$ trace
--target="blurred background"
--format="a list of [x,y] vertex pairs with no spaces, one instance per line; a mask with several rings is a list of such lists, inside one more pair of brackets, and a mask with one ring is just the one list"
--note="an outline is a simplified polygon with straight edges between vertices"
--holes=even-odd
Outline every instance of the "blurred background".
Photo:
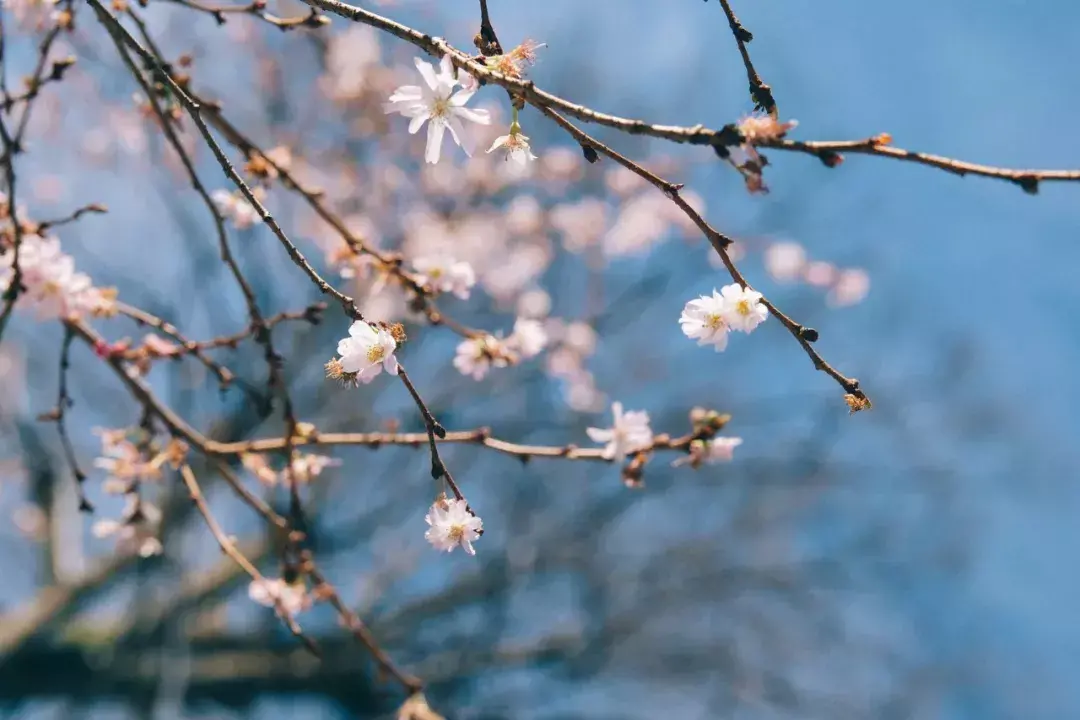
[[[774,319],[719,354],[683,338],[676,321],[685,301],[729,282],[703,238],[675,216],[667,199],[604,161],[590,167],[570,139],[529,107],[520,120],[539,158],[533,178],[510,178],[497,158],[445,146],[441,164],[422,168],[423,141],[380,107],[395,86],[416,82],[412,47],[334,17],[329,26],[284,33],[250,14],[230,14],[224,25],[190,7],[157,0],[135,9],[166,57],[183,63],[197,93],[223,101],[223,113],[262,148],[287,147],[296,168],[360,234],[410,257],[441,248],[473,263],[481,280],[468,301],[447,297],[439,305],[464,324],[508,334],[516,316],[543,317],[552,341],[542,356],[473,381],[451,366],[459,336],[410,315],[403,293],[334,254],[340,241],[293,193],[273,184],[266,203],[298,246],[374,319],[405,320],[411,339],[399,356],[447,429],[489,426],[512,442],[586,445],[585,427],[608,425],[612,400],[649,412],[655,432],[686,433],[696,404],[733,415],[725,433],[744,438],[731,463],[692,469],[659,454],[646,465],[644,488],[626,489],[614,465],[538,459],[527,464],[474,446],[446,446],[445,459],[486,526],[475,557],[439,554],[424,542],[424,514],[434,495],[425,449],[338,447],[325,452],[340,462],[305,487],[315,553],[334,584],[400,666],[424,678],[431,707],[450,718],[1066,718],[1080,715],[1080,626],[1073,620],[1080,584],[1072,566],[1080,509],[1078,432],[1080,314],[1080,186],[1044,183],[1034,198],[1013,185],[854,155],[833,170],[811,157],[769,151],[768,194],[754,194],[710,152],[599,132],[597,136],[693,190],[713,225],[737,239],[743,273],[785,312],[822,333],[817,349],[842,372],[860,379],[875,409],[849,417],[838,386],[820,373]],[[96,469],[85,484],[97,513],[83,516],[54,425],[37,419],[56,405],[62,326],[18,312],[0,347],[0,572],[0,706],[7,717],[390,718],[403,700],[321,603],[298,619],[325,650],[322,662],[308,655],[272,613],[247,598],[247,577],[221,554],[172,472],[146,491],[165,512],[162,556],[134,559],[89,532],[94,520],[119,514]],[[1080,138],[1070,125],[1079,108],[1080,6],[1063,0],[884,4],[833,1],[733,2],[754,39],[750,54],[798,139],[858,139],[889,131],[897,146],[1006,167],[1080,168]],[[219,258],[213,226],[90,8],[75,2],[76,26],[51,52],[79,58],[62,82],[42,90],[19,159],[19,202],[36,221],[94,202],[110,209],[54,231],[94,282],[200,340],[244,330],[247,308]],[[721,126],[750,112],[744,69],[718,2],[489,2],[504,48],[530,38],[547,44],[531,74],[540,87],[607,112],[669,124]],[[423,430],[410,396],[388,378],[348,391],[323,376],[348,321],[331,306],[321,324],[283,323],[274,334],[298,416],[325,431]],[[281,414],[260,412],[267,374],[260,347],[249,341],[213,354],[242,380],[224,392],[194,359],[156,364],[147,377],[161,399],[213,438],[235,440],[280,434]],[[101,442],[91,430],[139,425],[140,409],[93,351],[77,343],[71,352],[69,429],[82,466],[91,470]],[[265,227],[230,228],[232,244],[266,314],[301,309],[320,298]],[[362,3],[466,49],[479,26],[476,2]],[[202,479],[215,514],[269,577],[281,574],[271,534],[208,469]],[[51,9],[29,0],[4,2],[8,83],[32,72]],[[475,99],[500,117],[474,139],[485,148],[508,124],[506,93],[488,86]],[[208,189],[230,186],[188,122],[181,123]],[[123,316],[92,322],[110,342],[147,333]],[[284,510],[288,493],[246,474],[245,483]],[[277,16],[303,16],[302,3],[270,3]],[[778,264],[781,251],[801,259],[789,277]]]

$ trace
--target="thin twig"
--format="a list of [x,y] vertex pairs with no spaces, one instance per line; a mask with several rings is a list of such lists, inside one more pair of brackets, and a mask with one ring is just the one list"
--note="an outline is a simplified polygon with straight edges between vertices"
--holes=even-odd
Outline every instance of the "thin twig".
[[316,564],[310,551],[305,549],[301,553],[301,570],[311,577],[317,587],[316,594],[328,601],[334,607],[344,624],[355,638],[368,650],[382,673],[386,673],[411,693],[420,691],[423,685],[420,679],[397,668],[385,651],[378,645],[370,631],[356,613],[345,604],[336,590],[328,581]]
[[753,65],[746,45],[753,40],[753,35],[743,26],[735,15],[728,0],[718,0],[725,14],[741,55],[746,71],[749,84],[750,96],[758,108],[763,110],[775,118],[778,114],[778,109],[770,86],[764,83]]
[[[652,184],[672,199],[703,232],[722,261],[733,280],[748,289],[753,289],[734,263],[727,248],[733,241],[710,226],[680,195],[681,186],[664,180],[584,132],[550,108],[540,107],[541,111],[574,137],[581,145],[607,156]],[[815,368],[829,375],[849,394],[863,401],[870,403],[856,379],[847,377],[828,364],[811,344],[819,338],[817,331],[794,321],[763,296],[762,302],[769,311],[795,338],[812,361]]]
[[[266,583],[265,578],[244,554],[238,550],[234,541],[223,530],[210,511],[197,480],[190,467],[185,464],[180,467],[180,474],[196,508],[203,517],[208,528],[222,550],[231,559],[258,583]],[[321,658],[321,653],[315,642],[305,635],[292,613],[285,608],[279,597],[271,594],[277,613],[294,636],[304,644],[306,648],[316,656]]]
[[[655,124],[601,112],[565,99],[536,87],[533,81],[503,75],[472,56],[455,48],[445,41],[369,11],[337,0],[303,0],[309,4],[353,21],[365,24],[393,35],[436,57],[449,54],[454,65],[464,70],[483,82],[499,85],[538,108],[547,107],[586,122],[602,125],[633,135],[644,135],[673,142],[715,147],[732,147],[742,144],[743,139],[733,123],[716,130],[703,125],[685,126]],[[1080,170],[1027,170],[1021,171],[993,168],[997,173],[971,173],[995,178],[1012,180],[1012,175],[1019,173],[1038,180],[1057,181],[1080,181]],[[855,151],[888,158],[899,159],[895,153],[864,149]],[[777,149],[808,152],[799,146],[776,144]],[[962,168],[966,162],[944,159],[951,165]],[[943,165],[928,162],[923,164],[939,167]]]
[[38,419],[55,421],[65,459],[75,479],[80,512],[93,512],[93,506],[86,497],[84,487],[87,476],[78,463],[77,455],[67,430],[66,414],[73,404],[68,388],[68,373],[70,366],[70,349],[76,333],[69,327],[65,327],[60,355],[57,403],[52,411],[43,415]]

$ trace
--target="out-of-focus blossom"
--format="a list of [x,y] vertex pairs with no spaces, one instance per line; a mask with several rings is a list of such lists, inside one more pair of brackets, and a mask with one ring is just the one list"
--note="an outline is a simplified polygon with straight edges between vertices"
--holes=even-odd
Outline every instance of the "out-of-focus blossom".
[[277,481],[277,473],[270,465],[265,455],[258,453],[242,453],[240,457],[242,465],[250,472],[261,482],[269,486],[275,485]]
[[747,142],[752,144],[761,141],[768,141],[782,138],[789,131],[798,125],[798,121],[794,120],[780,122],[768,114],[754,113],[743,118],[737,125],[739,131]]
[[775,281],[782,282],[792,282],[798,279],[802,273],[807,261],[806,252],[800,244],[793,242],[778,242],[770,245],[764,252],[763,259],[766,270]]
[[603,239],[603,249],[608,256],[622,256],[645,252],[665,236],[669,228],[666,205],[670,202],[660,193],[645,193],[636,196],[622,204],[618,217]]
[[[211,194],[211,198],[220,213],[238,229],[247,229],[262,221],[258,211],[238,190],[231,192],[225,189],[218,189]],[[252,194],[261,204],[264,200],[265,194],[263,188],[257,186],[252,189]]]
[[398,375],[398,363],[394,353],[397,345],[396,341],[389,331],[381,327],[377,328],[361,320],[356,320],[349,329],[349,337],[340,340],[337,349],[340,356],[341,368],[344,373],[353,374],[360,383],[369,383],[384,370],[391,375]]
[[504,367],[508,365],[507,353],[501,342],[493,336],[486,335],[464,340],[457,347],[453,365],[460,372],[478,381],[483,379],[492,366],[497,367]]
[[552,300],[550,295],[544,290],[537,288],[524,293],[519,297],[516,308],[518,316],[529,318],[541,318],[545,317],[550,313],[552,305]]
[[449,55],[444,55],[440,64],[440,70],[437,74],[431,64],[416,57],[415,64],[425,84],[419,86],[407,85],[396,89],[384,107],[386,113],[398,113],[410,119],[409,132],[414,135],[427,121],[428,129],[425,159],[427,163],[438,163],[444,133],[448,128],[454,140],[467,154],[471,154],[469,148],[464,144],[465,136],[462,120],[485,125],[490,123],[489,113],[485,110],[466,108],[465,103],[475,94],[475,89],[454,91],[458,78]]
[[339,34],[330,35],[327,43],[326,62],[326,71],[322,86],[325,92],[334,99],[342,100],[357,97],[362,94],[370,78],[373,69],[377,67],[381,56],[379,32],[369,26],[360,24],[350,24],[347,30]]
[[583,166],[580,152],[566,147],[556,147],[544,152],[543,157],[539,162],[542,178],[547,181],[558,183],[572,182],[580,179],[583,174]]
[[[100,289],[94,287],[89,276],[75,270],[74,259],[61,251],[59,240],[26,233],[22,238],[18,251],[21,283],[25,290],[19,295],[19,304],[34,307],[40,320],[75,315],[87,312],[97,312],[110,302],[110,297]],[[0,254],[0,296],[8,289],[14,276],[15,247],[10,247]]]
[[716,437],[708,442],[705,449],[704,458],[707,463],[711,464],[731,461],[733,458],[734,449],[743,443],[742,438],[734,437]]
[[569,252],[580,253],[603,237],[607,221],[607,206],[600,200],[593,198],[586,198],[575,203],[557,205],[549,214],[550,223],[562,236],[563,245]]
[[133,493],[128,493],[126,504],[119,520],[106,519],[98,520],[92,527],[92,532],[97,538],[116,537],[117,551],[123,554],[137,554],[144,558],[162,553],[162,546],[158,536],[161,514],[158,508]]
[[870,277],[863,269],[847,269],[841,271],[829,293],[827,302],[836,307],[843,307],[858,304],[867,296],[870,288]]
[[450,552],[460,545],[468,555],[475,555],[475,550],[472,545],[482,534],[483,524],[481,519],[470,511],[465,500],[440,498],[431,507],[426,515],[425,520],[429,527],[425,534],[427,541],[438,550]]
[[253,601],[266,607],[277,608],[279,602],[283,611],[291,616],[298,614],[310,608],[313,603],[312,596],[308,593],[306,585],[301,578],[291,584],[280,578],[273,579],[263,578],[251,582],[248,589],[249,598]]
[[613,426],[605,429],[590,427],[585,430],[591,440],[598,443],[606,443],[603,453],[604,458],[622,461],[629,453],[647,448],[652,445],[653,435],[649,425],[649,414],[644,411],[624,411],[621,402],[614,402],[612,406]]
[[812,261],[805,267],[803,275],[805,281],[809,284],[816,287],[829,287],[835,282],[837,271],[835,267],[829,263],[822,261]]
[[548,338],[543,326],[540,322],[530,319],[518,318],[515,323],[512,334],[507,338],[506,343],[511,349],[523,358],[532,358],[539,354],[547,344]]
[[468,299],[472,288],[476,283],[476,275],[471,265],[463,261],[458,261],[445,254],[418,257],[413,264],[417,271],[423,275],[425,282],[438,292],[449,292],[461,299]]

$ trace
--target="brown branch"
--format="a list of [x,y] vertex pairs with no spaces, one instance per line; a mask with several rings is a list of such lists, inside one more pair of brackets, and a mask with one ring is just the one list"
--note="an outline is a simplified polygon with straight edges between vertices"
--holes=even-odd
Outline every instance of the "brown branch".
[[[223,530],[212,514],[191,468],[187,465],[181,465],[180,474],[196,508],[203,517],[208,528],[222,550],[230,558],[256,582],[265,583],[265,579],[259,571],[243,553],[238,550],[235,543]],[[321,656],[318,646],[305,634],[293,615],[284,606],[281,600],[275,595],[271,595],[274,601],[275,610],[293,635],[304,644],[306,648],[316,656]]]
[[193,100],[201,105],[206,119],[228,142],[236,147],[249,159],[256,157],[274,170],[284,187],[299,194],[318,217],[328,224],[354,253],[370,256],[378,263],[379,269],[393,276],[420,301],[422,311],[433,325],[443,325],[465,338],[471,338],[488,333],[465,326],[445,314],[434,302],[432,290],[423,282],[421,276],[405,269],[400,255],[393,253],[384,253],[369,244],[350,230],[341,216],[330,209],[321,190],[306,185],[287,168],[276,161],[226,118],[219,103],[201,98],[198,94],[188,91]]
[[[585,148],[589,148],[610,158],[656,187],[672,199],[703,232],[722,261],[733,280],[748,289],[753,289],[732,260],[727,248],[733,241],[709,225],[680,195],[681,185],[671,183],[657,176],[584,132],[550,108],[540,107],[541,111],[574,137]],[[827,374],[843,387],[846,393],[868,404],[869,400],[860,388],[858,380],[846,377],[826,362],[811,344],[818,339],[818,331],[795,322],[764,297],[762,302],[773,316],[792,334],[812,361],[815,368]]]
[[3,142],[4,152],[2,160],[7,186],[7,210],[12,226],[12,270],[8,286],[2,295],[3,307],[0,311],[0,339],[2,339],[8,321],[20,294],[24,289],[22,283],[21,248],[23,237],[23,230],[18,218],[16,191],[16,175],[14,169],[15,144],[1,115],[0,117],[0,138]]
[[743,26],[735,15],[728,0],[718,0],[726,16],[730,28],[739,50],[746,70],[751,98],[755,103],[756,107],[768,113],[775,118],[778,116],[778,109],[770,86],[764,83],[753,65],[746,45],[753,40],[753,35]]
[[385,651],[378,645],[370,631],[357,614],[344,603],[335,588],[327,580],[316,564],[310,551],[305,549],[301,553],[301,570],[311,577],[316,584],[315,594],[327,601],[334,607],[345,626],[350,632],[369,652],[378,666],[381,673],[387,674],[404,687],[410,694],[421,691],[423,685],[420,679],[397,668]]
[[103,214],[108,212],[108,209],[103,205],[99,203],[90,203],[76,209],[67,215],[59,218],[41,221],[36,224],[35,230],[36,234],[43,235],[50,229],[56,227],[66,225],[76,221],[86,214]]
[[1069,182],[1080,180],[1080,170],[1008,169],[966,162],[942,156],[908,150],[892,146],[883,141],[882,136],[874,136],[863,140],[845,141],[797,141],[784,139],[758,142],[758,146],[813,155],[831,168],[839,164],[840,153],[863,154],[909,162],[936,168],[960,176],[973,175],[1002,180],[1014,183],[1030,194],[1037,194],[1039,183],[1045,181]]
[[223,389],[229,386],[234,380],[235,376],[230,370],[206,355],[199,343],[188,340],[175,326],[160,318],[140,309],[117,301],[116,308],[118,313],[131,318],[140,324],[152,327],[176,341],[182,347],[186,354],[191,354],[217,377],[220,385]]
[[429,446],[431,461],[431,475],[435,480],[444,479],[457,499],[465,499],[442,459],[439,452],[437,438],[442,439],[447,435],[445,428],[437,421],[413,384],[404,367],[399,362],[398,375],[412,397],[420,412],[424,421]]
[[479,0],[481,17],[481,22],[480,31],[474,39],[474,43],[484,56],[494,56],[503,54],[503,50],[490,19],[487,2],[487,0]]
[[[436,57],[449,54],[454,65],[465,70],[481,81],[501,86],[538,108],[547,107],[586,122],[602,125],[633,135],[644,135],[673,142],[722,148],[740,145],[744,141],[734,124],[730,124],[716,130],[703,125],[685,126],[655,124],[601,112],[565,99],[536,87],[533,81],[506,76],[488,67],[474,57],[454,48],[445,41],[361,8],[336,0],[303,0],[309,4],[350,20],[365,24],[393,35]],[[1080,181],[1080,171],[1034,170],[1018,171],[996,168],[996,173],[967,171],[976,174],[1003,179],[1011,179],[1010,174],[1020,173],[1038,180],[1069,181]],[[896,154],[852,150],[897,159]],[[776,149],[797,150],[801,148],[777,144]],[[949,159],[950,164],[960,167],[967,164]],[[942,167],[933,163],[923,163],[937,167]]]
[[93,506],[86,497],[84,487],[87,476],[78,463],[77,455],[68,433],[66,424],[67,412],[73,405],[68,388],[68,373],[70,366],[70,348],[75,336],[74,331],[69,327],[65,327],[60,356],[58,390],[56,407],[51,411],[40,416],[38,420],[55,422],[65,459],[75,479],[80,512],[93,512]]
[[283,31],[287,31],[303,27],[312,28],[319,28],[330,24],[330,19],[313,9],[306,16],[280,17],[266,12],[266,0],[255,0],[245,5],[212,5],[200,3],[195,0],[170,0],[176,4],[210,15],[220,26],[225,24],[227,15],[251,15],[278,28]]
[[[264,346],[271,387],[282,399],[286,443],[290,442],[295,433],[297,422],[283,373],[281,357],[274,349],[271,332],[260,310],[254,293],[231,252],[222,214],[199,179],[192,161],[181,144],[169,119],[162,110],[152,89],[130,57],[125,46],[130,47],[166,83],[188,112],[224,172],[238,187],[246,199],[285,247],[296,264],[304,270],[320,289],[338,298],[345,311],[360,316],[355,304],[324,281],[285,234],[277,222],[255,196],[250,188],[238,174],[200,116],[199,107],[169,73],[163,60],[144,49],[110,13],[96,0],[89,0],[114,41],[118,52],[130,71],[147,95],[170,143],[179,155],[192,184],[213,216],[218,233],[221,256],[239,286],[246,301],[257,341]],[[292,463],[287,464],[294,526],[303,528],[303,516],[298,486],[292,475]],[[149,35],[142,20],[129,7],[129,12],[149,42]]]

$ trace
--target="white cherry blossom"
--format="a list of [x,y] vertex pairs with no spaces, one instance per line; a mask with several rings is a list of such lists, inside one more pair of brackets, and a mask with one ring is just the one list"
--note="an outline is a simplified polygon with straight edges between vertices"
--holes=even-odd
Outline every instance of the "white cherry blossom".
[[590,439],[599,443],[606,443],[603,454],[608,459],[623,460],[627,454],[649,447],[653,440],[653,434],[649,426],[649,414],[644,411],[624,411],[621,402],[614,402],[612,406],[613,424],[611,428],[604,429],[589,427],[586,431]]
[[384,370],[391,375],[398,375],[398,363],[394,354],[396,342],[391,333],[381,326],[377,328],[361,320],[356,320],[349,329],[350,337],[340,340],[337,350],[341,358],[341,369],[347,373],[356,373],[357,381],[368,384]]
[[516,171],[526,171],[530,162],[537,159],[531,150],[528,137],[522,134],[516,123],[511,126],[511,130],[509,134],[498,137],[486,152],[490,153],[498,149],[504,150],[504,159],[513,165]]
[[470,511],[465,500],[448,500],[440,497],[431,507],[424,519],[430,527],[424,536],[436,549],[450,552],[460,545],[469,555],[476,555],[472,545],[481,535],[483,528],[482,520]]
[[[487,110],[467,108],[464,104],[476,93],[476,88],[465,73],[457,74],[448,55],[443,55],[438,74],[431,64],[416,57],[415,64],[423,80],[423,85],[408,85],[397,88],[384,106],[385,113],[397,113],[410,118],[409,131],[413,135],[428,121],[428,126],[425,159],[427,163],[436,164],[440,158],[444,132],[448,129],[455,142],[469,155],[471,150],[467,147],[462,119],[484,125],[490,124],[490,116]],[[454,88],[460,80],[466,88],[454,92]]]
[[734,437],[717,437],[708,442],[703,454],[705,461],[710,464],[731,461],[733,458],[733,453],[735,448],[743,443],[742,438]]
[[768,315],[768,310],[761,301],[763,297],[761,293],[741,286],[737,282],[723,287],[720,291],[724,301],[724,318],[731,329],[749,333],[765,320]]
[[724,297],[714,289],[712,296],[706,295],[686,303],[679,320],[682,331],[689,338],[697,340],[699,347],[712,344],[717,352],[723,351],[727,345],[730,327],[726,318],[727,313]]

